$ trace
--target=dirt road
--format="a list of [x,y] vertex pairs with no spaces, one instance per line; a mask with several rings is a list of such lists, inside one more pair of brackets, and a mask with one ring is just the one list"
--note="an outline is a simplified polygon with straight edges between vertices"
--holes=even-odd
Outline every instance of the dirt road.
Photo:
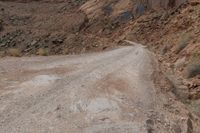
[[154,72],[157,71],[156,62],[150,52],[140,45],[135,46],[125,47],[105,52],[81,55],[42,57],[38,57],[6,58],[0,59],[0,132],[3,133],[77,133],[167,133],[198,133],[198,122],[194,115],[188,112],[186,108],[180,103],[169,93],[163,93],[153,79]]

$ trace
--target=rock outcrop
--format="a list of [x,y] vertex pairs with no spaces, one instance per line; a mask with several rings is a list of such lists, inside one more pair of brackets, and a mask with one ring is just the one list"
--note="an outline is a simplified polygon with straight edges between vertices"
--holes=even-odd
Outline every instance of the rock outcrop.
[[146,11],[149,9],[153,9],[157,10],[162,9],[167,9],[177,7],[186,2],[188,0],[103,0],[99,1],[95,0],[88,0],[86,3],[81,6],[80,10],[81,10],[87,14],[89,18],[93,18],[94,19],[99,17],[100,16],[104,15],[108,15],[111,17],[115,17],[120,15],[124,13],[125,12],[132,12],[133,15],[141,15]]
[[138,4],[139,3],[142,3],[143,4],[149,8],[158,9],[162,8],[165,9],[176,7],[177,7],[186,2],[188,0],[139,0]]

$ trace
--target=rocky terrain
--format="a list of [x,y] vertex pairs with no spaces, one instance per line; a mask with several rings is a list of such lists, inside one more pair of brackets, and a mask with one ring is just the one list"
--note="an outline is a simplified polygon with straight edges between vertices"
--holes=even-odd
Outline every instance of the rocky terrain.
[[[176,92],[180,99],[187,103],[192,104],[192,106],[198,110],[196,112],[199,114],[200,82],[199,76],[200,72],[200,42],[199,38],[200,34],[200,3],[197,1],[191,1],[187,3],[176,9],[176,8],[167,12],[163,12],[159,13],[155,12],[153,13],[149,13],[139,18],[134,22],[129,25],[126,32],[127,34],[121,37],[137,42],[141,42],[147,45],[153,51],[158,54],[160,62],[164,65],[163,67],[163,71],[167,72],[167,75],[171,75],[169,77],[174,84],[175,88],[178,88],[174,91]],[[175,74],[177,76],[171,76]]]
[[[135,42],[145,45],[150,51],[154,52],[159,62],[161,71],[168,79],[170,83],[164,83],[160,88],[166,92],[173,92],[191,111],[200,116],[200,37],[200,0],[55,0],[0,0],[0,58],[5,59],[9,56],[21,57],[22,56],[33,56],[38,55],[42,56],[55,55],[70,55],[87,53],[105,51],[121,46],[131,45]],[[171,87],[164,87],[169,84]]]
[[[151,1],[147,2],[143,2],[131,0],[105,0],[101,1],[89,0],[62,0],[58,1],[44,0],[35,1],[31,0],[23,0],[15,1],[4,1],[0,3],[1,10],[0,11],[0,28],[1,32],[0,41],[1,42],[0,46],[1,56],[8,55],[12,55],[14,49],[8,50],[11,48],[17,49],[19,55],[33,55],[41,53],[46,55],[59,54],[66,54],[83,53],[89,51],[100,51],[113,46],[118,45],[118,43],[112,43],[116,40],[116,36],[112,37],[114,33],[117,33],[122,30],[130,22],[137,20],[137,18],[149,10],[153,10],[159,8],[159,7],[163,9],[168,7],[175,6],[175,7],[179,6],[182,2],[178,2],[170,5],[169,3],[162,3],[162,1],[157,0],[157,2]],[[104,44],[109,44],[108,46]]]

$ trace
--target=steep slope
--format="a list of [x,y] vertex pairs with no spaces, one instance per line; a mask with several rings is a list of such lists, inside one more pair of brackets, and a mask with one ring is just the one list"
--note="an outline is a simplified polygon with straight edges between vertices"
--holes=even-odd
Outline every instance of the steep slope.
[[76,33],[80,31],[84,26],[84,24],[87,20],[86,16],[81,12],[78,11],[79,3],[80,5],[85,1],[78,1],[74,2],[70,0],[63,2],[52,2],[36,1],[38,2],[33,1],[25,3],[15,2],[1,2],[0,5],[1,9],[0,13],[1,21],[2,19],[3,30],[1,30],[0,43],[0,50],[8,52],[7,50],[10,48],[20,49],[22,55],[27,54],[37,54],[39,48],[48,49],[48,54],[62,54],[64,49],[69,49],[67,53],[80,52],[82,49],[88,47],[86,42],[86,45],[82,45],[83,40],[87,42],[87,38],[90,40],[88,45],[90,46],[92,42],[98,42],[92,40],[96,40],[83,35],[77,35]]
[[[200,98],[200,76],[199,78],[200,70],[200,38],[199,40],[200,32],[200,1],[190,1],[189,3],[185,4],[178,8],[173,9],[166,12],[155,12],[147,13],[131,23],[126,27],[121,35],[121,40],[126,39],[131,40],[137,42],[141,42],[146,45],[156,53],[159,55],[160,62],[164,65],[162,70],[165,71],[174,85],[174,93],[181,99],[191,107],[194,108],[195,112],[199,114]],[[172,76],[174,74],[177,76]]]
[[[58,54],[65,54],[82,53],[86,51],[94,51],[103,50],[109,47],[116,45],[110,37],[118,30],[122,29],[123,26],[129,22],[136,19],[139,16],[145,13],[145,11],[156,8],[162,8],[162,9],[170,7],[170,0],[163,3],[157,0],[151,1],[129,0],[103,0],[99,1],[93,0],[61,0],[57,1],[47,0],[12,0],[0,2],[0,50],[1,56],[8,55],[13,55],[13,48],[21,54],[19,55],[29,55],[33,54],[46,53],[45,55]],[[178,0],[174,5],[176,7],[183,2]]]

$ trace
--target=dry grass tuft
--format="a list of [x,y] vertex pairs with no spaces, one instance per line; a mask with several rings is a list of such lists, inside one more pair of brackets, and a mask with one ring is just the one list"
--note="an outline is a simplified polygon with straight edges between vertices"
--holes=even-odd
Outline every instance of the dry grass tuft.
[[6,54],[6,52],[4,51],[0,51],[0,58],[5,56]]
[[63,51],[64,56],[65,55],[69,54],[69,49],[68,48],[64,48]]
[[16,48],[9,48],[7,51],[7,53],[9,56],[20,57],[22,54],[20,49]]
[[37,54],[41,56],[48,56],[50,51],[48,48],[40,48],[39,50],[38,48]]

